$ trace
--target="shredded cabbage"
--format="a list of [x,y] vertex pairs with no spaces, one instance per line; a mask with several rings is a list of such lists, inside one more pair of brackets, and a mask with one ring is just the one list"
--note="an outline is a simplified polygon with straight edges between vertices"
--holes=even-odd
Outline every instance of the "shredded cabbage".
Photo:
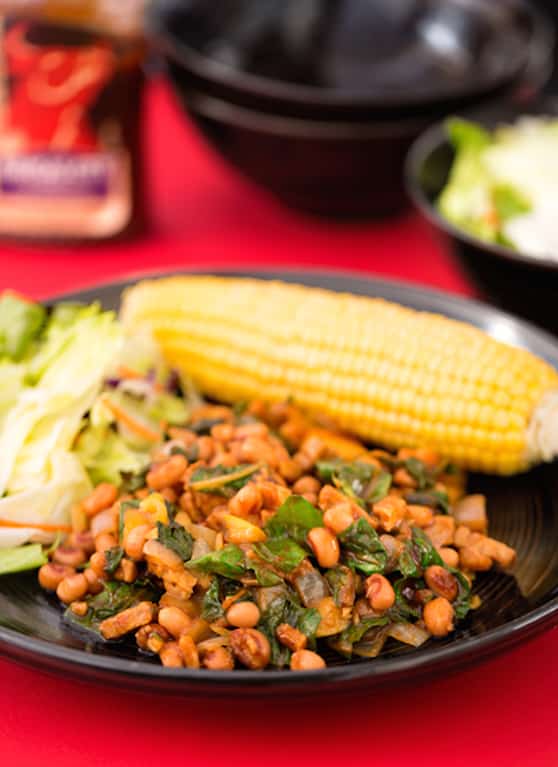
[[76,307],[70,312],[61,309],[53,312],[35,353],[18,372],[18,382],[26,382],[17,395],[13,389],[11,407],[4,418],[0,434],[0,519],[30,523],[30,528],[14,530],[0,527],[0,548],[24,543],[33,533],[32,524],[66,524],[71,506],[91,490],[92,484],[78,457],[72,453],[72,448],[85,416],[97,397],[107,371],[122,347],[123,333],[112,312],[102,312],[98,306]]

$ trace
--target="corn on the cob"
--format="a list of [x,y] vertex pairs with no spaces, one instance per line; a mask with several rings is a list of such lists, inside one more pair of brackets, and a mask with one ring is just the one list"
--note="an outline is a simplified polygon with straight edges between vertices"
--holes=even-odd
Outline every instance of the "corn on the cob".
[[291,397],[302,407],[334,418],[340,426],[363,438],[390,447],[429,445],[465,468],[504,474],[513,473],[558,454],[558,374],[551,366],[526,351],[498,342],[470,325],[426,312],[419,312],[385,301],[274,282],[201,276],[183,276],[143,282],[125,292],[121,317],[128,327],[150,325],[169,362],[189,376],[202,392],[226,402],[255,398],[278,401]]

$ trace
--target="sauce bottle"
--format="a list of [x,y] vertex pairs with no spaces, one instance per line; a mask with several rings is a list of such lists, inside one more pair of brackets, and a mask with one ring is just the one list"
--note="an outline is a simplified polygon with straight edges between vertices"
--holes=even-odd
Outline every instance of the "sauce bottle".
[[97,240],[119,237],[138,228],[141,217],[141,201],[139,193],[139,116],[143,79],[142,0],[0,0],[0,236],[63,240]]

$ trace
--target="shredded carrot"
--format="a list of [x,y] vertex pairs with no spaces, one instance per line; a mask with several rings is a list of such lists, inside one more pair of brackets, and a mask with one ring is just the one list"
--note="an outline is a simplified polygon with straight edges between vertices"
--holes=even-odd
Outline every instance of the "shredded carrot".
[[[145,376],[138,372],[126,366],[122,365],[117,369],[117,375],[119,378],[131,380],[144,380]],[[160,383],[155,381],[153,385],[154,390],[159,393],[163,391],[164,387]]]
[[144,377],[138,372],[126,366],[120,365],[117,371],[117,377],[125,379],[141,379]]
[[156,431],[137,420],[117,404],[107,398],[103,398],[103,403],[112,413],[116,419],[128,428],[143,438],[149,441],[157,442],[161,440],[162,436],[161,432]]
[[36,529],[48,532],[64,532],[71,533],[73,528],[69,525],[58,524],[60,525],[18,522],[0,519],[0,527],[17,529],[28,528]]

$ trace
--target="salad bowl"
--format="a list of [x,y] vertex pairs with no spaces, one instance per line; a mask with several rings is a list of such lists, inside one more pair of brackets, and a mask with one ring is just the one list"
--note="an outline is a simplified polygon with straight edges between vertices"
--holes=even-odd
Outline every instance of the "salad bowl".
[[[439,123],[431,127],[416,140],[407,156],[405,172],[407,192],[417,208],[458,257],[465,271],[475,285],[481,297],[505,309],[513,312],[555,333],[558,329],[555,307],[558,299],[558,260],[542,256],[535,257],[502,244],[484,241],[461,229],[444,217],[439,210],[438,201],[448,182],[456,153],[449,138],[446,124]],[[554,98],[548,98],[526,111],[496,109],[490,112],[481,111],[475,119],[484,127],[492,129],[502,124],[511,123],[521,117],[557,116],[558,106]]]

